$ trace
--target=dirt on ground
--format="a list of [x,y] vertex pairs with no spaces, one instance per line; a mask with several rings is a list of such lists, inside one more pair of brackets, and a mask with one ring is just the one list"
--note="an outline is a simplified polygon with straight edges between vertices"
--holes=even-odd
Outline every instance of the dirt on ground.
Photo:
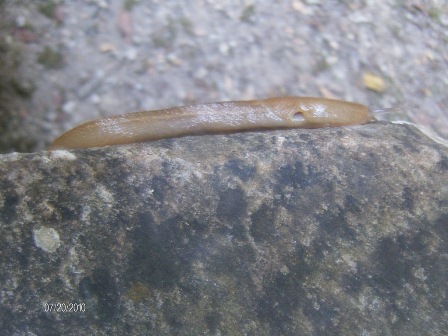
[[422,125],[448,138],[448,3],[444,0],[371,0],[337,1],[304,0],[276,1],[235,0],[224,1],[210,0],[81,0],[77,1],[45,0],[36,1],[0,0],[0,152],[43,150],[59,134],[83,122],[100,117],[141,110],[150,110],[201,102],[254,99],[281,95],[320,96],[354,101],[368,105],[372,110],[390,107],[401,107],[393,117]]

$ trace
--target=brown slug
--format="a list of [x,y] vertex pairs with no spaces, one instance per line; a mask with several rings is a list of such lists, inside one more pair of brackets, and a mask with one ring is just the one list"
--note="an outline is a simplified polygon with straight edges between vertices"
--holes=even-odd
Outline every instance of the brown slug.
[[260,100],[218,102],[185,106],[153,111],[147,111],[131,113],[104,118],[85,123],[68,131],[55,140],[49,149],[79,148],[98,147],[134,143],[190,135],[222,133],[269,129],[302,128],[312,128],[331,127],[362,124],[375,120],[367,107],[361,104],[332,99],[307,97],[279,97]]

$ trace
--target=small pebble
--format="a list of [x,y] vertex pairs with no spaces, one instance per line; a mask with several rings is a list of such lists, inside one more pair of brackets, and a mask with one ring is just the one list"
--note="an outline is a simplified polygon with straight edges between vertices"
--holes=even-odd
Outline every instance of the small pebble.
[[182,64],[182,61],[173,53],[171,53],[167,55],[167,58],[168,62],[174,65],[178,66]]
[[224,42],[219,45],[219,49],[220,53],[224,55],[228,55],[229,53],[229,45],[226,43]]
[[20,28],[24,27],[26,23],[26,18],[23,16],[18,16],[16,19],[16,26]]
[[102,43],[99,48],[100,52],[105,53],[110,52],[114,52],[116,49],[115,45],[114,45],[110,43]]
[[384,92],[386,87],[384,80],[380,77],[371,73],[367,73],[369,72],[363,74],[363,80],[364,86],[370,90],[380,93]]
[[90,98],[90,101],[95,104],[96,104],[100,103],[100,97],[96,94],[92,94]]
[[76,103],[73,101],[68,101],[63,104],[62,109],[64,113],[69,114],[73,113],[76,107]]
[[138,54],[137,49],[133,48],[129,48],[125,53],[125,58],[130,61],[134,61],[137,57]]

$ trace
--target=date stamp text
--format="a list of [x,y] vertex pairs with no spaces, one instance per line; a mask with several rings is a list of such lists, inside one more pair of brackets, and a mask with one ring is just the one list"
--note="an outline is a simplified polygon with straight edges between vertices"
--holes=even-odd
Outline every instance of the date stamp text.
[[86,310],[85,303],[45,303],[44,306],[45,312],[59,312],[68,313],[85,312]]

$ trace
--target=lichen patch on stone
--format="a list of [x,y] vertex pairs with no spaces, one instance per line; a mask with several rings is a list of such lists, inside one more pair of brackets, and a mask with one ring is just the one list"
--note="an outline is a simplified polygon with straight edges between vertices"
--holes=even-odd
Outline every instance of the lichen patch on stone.
[[77,159],[77,156],[70,152],[71,151],[63,150],[55,150],[51,152],[51,158],[54,159],[62,159],[72,161]]
[[50,253],[55,252],[60,245],[60,238],[58,233],[55,229],[46,227],[40,227],[42,228],[33,230],[33,236],[35,245],[45,251]]

